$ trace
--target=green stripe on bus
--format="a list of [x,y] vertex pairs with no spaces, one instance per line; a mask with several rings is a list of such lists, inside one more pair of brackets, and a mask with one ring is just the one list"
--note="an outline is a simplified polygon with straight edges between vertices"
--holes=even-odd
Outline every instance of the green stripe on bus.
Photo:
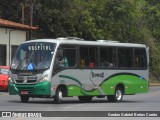
[[66,78],[70,79],[76,82],[82,87],[82,82],[81,84],[80,80],[78,80],[75,78],[70,76],[64,75],[59,75],[59,77]]

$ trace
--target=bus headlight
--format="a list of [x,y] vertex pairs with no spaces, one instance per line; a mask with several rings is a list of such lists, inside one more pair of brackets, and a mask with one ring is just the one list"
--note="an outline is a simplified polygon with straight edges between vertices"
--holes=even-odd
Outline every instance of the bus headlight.
[[43,82],[47,80],[48,79],[48,75],[46,75],[40,79],[39,82]]
[[14,83],[13,79],[10,77],[9,76],[8,81]]

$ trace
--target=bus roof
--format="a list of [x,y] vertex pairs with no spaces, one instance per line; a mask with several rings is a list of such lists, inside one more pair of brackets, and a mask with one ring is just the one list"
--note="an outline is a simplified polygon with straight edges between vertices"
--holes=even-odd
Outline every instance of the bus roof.
[[123,47],[145,47],[146,49],[146,45],[142,44],[128,43],[121,43],[116,41],[106,40],[89,41],[88,41],[81,39],[77,40],[79,39],[68,39],[58,38],[56,39],[37,39],[24,42],[24,43],[39,42],[47,42],[59,44],[66,44],[81,45],[86,45],[101,46],[108,46]]

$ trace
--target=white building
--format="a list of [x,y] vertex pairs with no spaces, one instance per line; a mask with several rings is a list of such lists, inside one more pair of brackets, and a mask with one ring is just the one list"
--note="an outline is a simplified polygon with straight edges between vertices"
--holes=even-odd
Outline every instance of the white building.
[[9,66],[10,65],[17,48],[21,43],[27,40],[27,35],[30,30],[35,30],[38,28],[36,27],[31,27],[28,25],[26,25],[10,21],[2,19],[0,19],[0,66],[2,65],[6,66],[5,65]]

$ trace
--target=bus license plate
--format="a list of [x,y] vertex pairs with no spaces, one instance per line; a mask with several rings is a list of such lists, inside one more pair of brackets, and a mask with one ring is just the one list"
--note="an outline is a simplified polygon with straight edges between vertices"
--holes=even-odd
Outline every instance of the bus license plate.
[[22,96],[23,95],[27,95],[28,93],[28,91],[21,91]]

